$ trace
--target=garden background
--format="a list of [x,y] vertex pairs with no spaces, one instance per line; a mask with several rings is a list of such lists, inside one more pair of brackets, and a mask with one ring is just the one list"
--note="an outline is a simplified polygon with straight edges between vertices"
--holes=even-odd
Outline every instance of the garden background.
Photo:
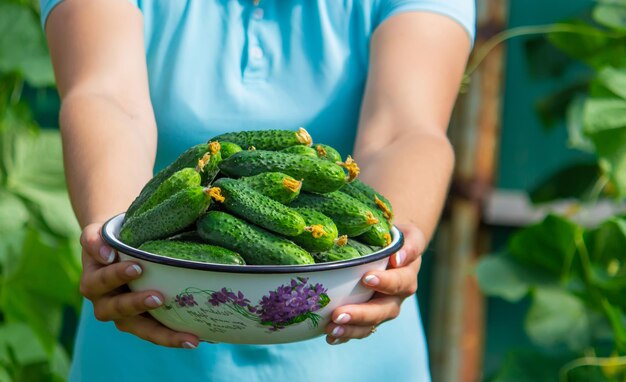
[[[456,148],[458,165],[439,232],[425,256],[418,293],[430,346],[434,382],[479,381],[509,382],[516,381],[626,381],[626,229],[622,199],[626,192],[626,0],[478,0],[477,41],[449,134]],[[58,124],[59,102],[44,37],[38,20],[38,0],[0,0],[0,381],[66,381],[81,300],[77,286],[80,276],[79,231],[66,194]]]

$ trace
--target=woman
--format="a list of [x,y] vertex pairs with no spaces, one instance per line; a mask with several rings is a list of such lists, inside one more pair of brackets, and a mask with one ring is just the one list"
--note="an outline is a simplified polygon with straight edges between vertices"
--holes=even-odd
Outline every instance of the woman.
[[[472,0],[365,0],[361,1],[193,0],[42,0],[42,14],[62,101],[60,119],[68,184],[74,209],[82,227],[83,265],[81,292],[86,298],[78,332],[71,381],[211,381],[362,380],[429,381],[424,337],[414,295],[422,252],[435,227],[453,165],[453,154],[445,132],[471,44],[473,21]],[[249,346],[200,343],[194,335],[170,331],[144,313],[161,305],[164,297],[157,291],[130,293],[124,287],[128,281],[141,277],[141,267],[131,262],[120,262],[98,235],[103,220],[125,210],[154,171],[173,160],[183,149],[226,131],[278,128],[293,129],[304,125],[316,141],[333,145],[345,154],[352,152],[363,170],[361,177],[390,198],[397,212],[396,219],[407,238],[404,248],[392,257],[389,269],[364,275],[362,283],[377,292],[370,302],[336,308],[325,339],[273,346]]]

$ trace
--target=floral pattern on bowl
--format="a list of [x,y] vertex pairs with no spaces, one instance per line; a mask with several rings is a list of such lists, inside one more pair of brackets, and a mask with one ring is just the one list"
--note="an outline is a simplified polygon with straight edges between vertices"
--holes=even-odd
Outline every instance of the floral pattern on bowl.
[[309,324],[313,327],[317,327],[321,318],[319,314],[315,313],[329,304],[330,300],[327,294],[327,289],[321,284],[317,283],[313,285],[308,283],[308,278],[299,277],[270,291],[259,300],[256,305],[252,305],[249,299],[240,291],[236,293],[229,289],[223,288],[218,291],[206,290],[190,287],[186,288],[174,297],[173,304],[180,308],[193,309],[199,306],[196,297],[203,303],[215,307],[222,307],[258,324],[263,327],[267,327],[270,332],[278,331],[292,325],[310,320]]

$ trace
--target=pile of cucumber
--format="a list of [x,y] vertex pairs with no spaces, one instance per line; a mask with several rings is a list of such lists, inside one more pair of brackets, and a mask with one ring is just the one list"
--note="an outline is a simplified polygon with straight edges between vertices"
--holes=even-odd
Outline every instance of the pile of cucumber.
[[301,127],[297,132],[284,130],[250,131],[222,134],[205,143],[190,148],[150,180],[127,210],[120,232],[120,240],[129,245],[158,255],[203,262],[242,265],[301,265],[349,259],[369,254],[391,243],[390,231],[393,214],[391,205],[386,198],[356,178],[360,169],[350,156],[344,161],[336,150],[325,144],[313,144],[310,135]]

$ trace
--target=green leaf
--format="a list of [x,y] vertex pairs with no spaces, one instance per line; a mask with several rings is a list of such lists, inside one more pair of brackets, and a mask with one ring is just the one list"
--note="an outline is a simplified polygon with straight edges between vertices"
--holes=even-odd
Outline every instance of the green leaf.
[[594,152],[594,147],[592,142],[584,134],[584,123],[583,119],[584,113],[584,107],[586,100],[584,97],[576,97],[568,106],[566,112],[566,126],[568,134],[568,146],[575,149],[588,152]]
[[600,24],[613,29],[622,30],[626,30],[626,3],[615,1],[609,2],[601,2],[593,9],[592,16],[595,21]]
[[0,362],[0,382],[13,382],[13,380],[8,371],[4,367]]
[[541,222],[523,229],[514,235],[509,243],[509,250],[513,257],[521,263],[533,268],[537,271],[544,270],[556,276],[560,276],[565,272],[569,272],[569,267],[576,252],[575,238],[578,232],[582,228],[562,217],[554,215],[549,215]]
[[626,268],[626,220],[619,218],[610,218],[595,229],[589,231],[585,238],[586,244],[592,257],[592,261],[599,264],[608,265],[614,260],[621,262]]
[[617,96],[626,99],[626,68],[621,68],[605,67],[597,74],[596,79],[600,84],[613,93]]
[[601,173],[600,169],[596,163],[575,163],[559,170],[540,183],[530,191],[530,198],[533,203],[544,203],[560,199],[576,198],[581,199],[586,199],[588,193],[593,187]]
[[59,343],[55,348],[52,356],[50,360],[50,370],[55,380],[62,381],[66,381],[68,377],[70,369],[70,359],[63,347]]
[[581,350],[590,345],[591,332],[588,314],[583,301],[562,289],[558,288],[536,288],[533,294],[533,300],[525,321],[525,328],[532,341],[539,345],[550,346],[564,344],[573,350]]
[[586,101],[583,113],[583,118],[586,134],[591,135],[602,131],[609,130],[620,129],[626,126],[626,100],[614,99],[607,98],[605,99],[591,98]]
[[54,84],[54,76],[42,30],[34,13],[26,7],[3,1],[0,5],[0,72],[17,73],[23,76],[25,80],[35,87],[42,86],[50,86]]
[[15,358],[16,362],[20,365],[26,365],[32,363],[43,362],[48,360],[48,356],[35,334],[29,326],[23,323],[9,323],[0,326],[0,346],[10,348]]
[[17,197],[7,192],[0,189],[0,238],[16,230],[22,229],[27,222],[29,217],[28,209],[27,209],[22,201]]
[[618,35],[613,31],[607,31],[593,26],[582,20],[567,21],[567,25],[575,32],[566,33],[558,32],[549,33],[548,38],[551,43],[571,57],[578,59],[595,68],[603,67],[607,65],[617,66],[622,66],[626,61],[626,46],[624,46],[625,37],[622,35]]
[[522,265],[514,259],[504,253],[499,255],[491,255],[485,256],[481,259],[476,268],[476,275],[481,290],[487,295],[499,297],[511,302],[516,302],[525,296],[534,285],[548,283],[554,281],[547,276]]
[[585,105],[584,114],[585,133],[591,140],[595,146],[599,161],[601,167],[615,186],[619,196],[626,196],[626,101],[614,99],[588,99]]
[[16,264],[6,274],[0,289],[0,305],[3,309],[3,314],[8,322],[24,322],[32,328],[46,349],[51,352],[58,336],[60,328],[62,310],[67,304],[78,310],[81,300],[77,291],[77,287],[80,275],[80,269],[75,252],[76,248],[69,239],[59,239],[30,228],[23,242],[22,251]]

